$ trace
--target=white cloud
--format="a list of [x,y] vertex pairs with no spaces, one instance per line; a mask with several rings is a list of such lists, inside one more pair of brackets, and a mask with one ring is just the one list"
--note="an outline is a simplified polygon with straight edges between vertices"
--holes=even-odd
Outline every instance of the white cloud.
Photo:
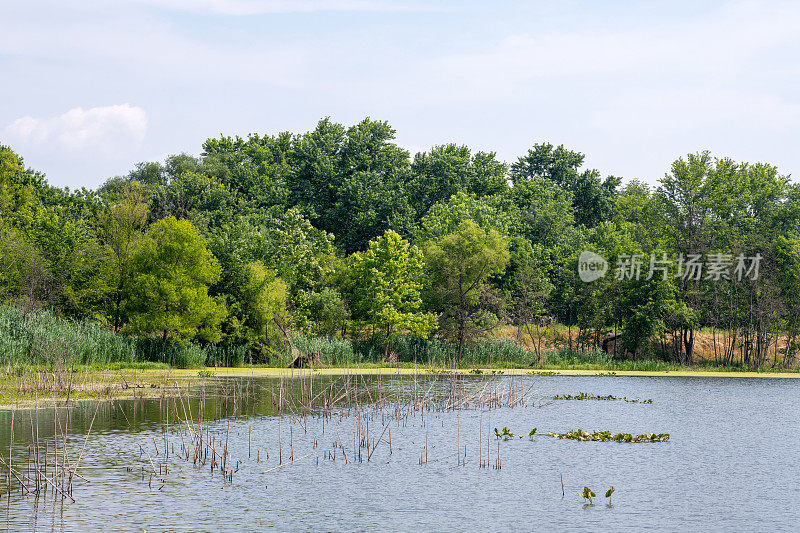
[[93,150],[110,151],[128,148],[137,149],[144,139],[147,127],[147,117],[144,109],[126,103],[119,105],[96,107],[85,109],[78,107],[56,117],[38,118],[27,116],[15,120],[6,129],[6,135],[24,147],[36,147],[53,146],[65,151],[88,151]]

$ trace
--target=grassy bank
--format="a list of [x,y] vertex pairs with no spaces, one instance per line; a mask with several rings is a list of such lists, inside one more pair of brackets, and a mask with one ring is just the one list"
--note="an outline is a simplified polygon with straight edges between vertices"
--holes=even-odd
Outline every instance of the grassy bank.
[[177,342],[170,339],[134,337],[116,333],[91,320],[70,320],[54,316],[50,311],[38,310],[25,311],[13,306],[0,306],[0,365],[8,371],[12,369],[30,367],[49,369],[69,369],[78,366],[96,366],[109,369],[115,365],[134,368],[151,363],[162,364],[180,368],[202,367],[207,364],[216,365],[236,366],[245,363],[246,348],[242,346],[211,346],[203,347],[189,342]]
[[[115,333],[91,321],[73,321],[59,318],[46,311],[27,312],[11,307],[0,307],[0,403],[37,397],[56,398],[105,397],[155,392],[164,387],[169,374],[195,379],[226,373],[223,368],[243,367],[242,372],[269,373],[266,367],[285,368],[292,359],[289,350],[275,352],[267,364],[258,367],[246,366],[250,360],[246,347],[218,345],[203,346],[153,338],[138,338]],[[401,371],[452,371],[482,373],[496,372],[535,373],[611,373],[637,375],[785,375],[782,369],[763,369],[757,373],[741,367],[719,367],[705,362],[689,367],[659,360],[637,360],[619,359],[597,348],[572,350],[549,344],[538,355],[531,349],[512,340],[501,330],[498,337],[482,339],[465,347],[461,361],[456,361],[456,346],[444,340],[399,336],[390,342],[388,361],[382,361],[384,347],[379,341],[294,334],[293,343],[302,354],[318,353],[319,367],[326,372],[347,371],[371,372],[391,368]],[[174,373],[176,368],[190,368],[195,370]],[[145,380],[139,385],[130,385],[137,380]],[[211,371],[197,371],[210,366]]]

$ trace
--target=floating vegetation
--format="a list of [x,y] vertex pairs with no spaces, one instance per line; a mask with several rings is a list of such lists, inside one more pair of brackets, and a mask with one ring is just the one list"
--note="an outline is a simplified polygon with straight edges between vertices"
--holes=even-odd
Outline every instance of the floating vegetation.
[[612,371],[607,371],[609,372],[600,372],[595,375],[599,376],[615,376],[617,375],[616,372]]
[[561,374],[559,372],[551,371],[531,371],[527,373],[530,375],[552,376],[557,376]]
[[605,496],[605,497],[609,499],[609,505],[611,496],[615,491],[615,487],[613,485],[606,491]]
[[528,435],[531,440],[536,433],[537,431],[537,429],[535,426],[529,433]]
[[578,494],[583,498],[585,502],[587,499],[590,505],[592,502],[592,498],[597,496],[596,495],[592,490],[587,487],[584,487],[583,492]]
[[[508,427],[504,427],[501,433],[498,429],[494,427],[494,431],[496,438],[500,439],[501,438],[506,441],[512,439],[516,437],[516,435],[512,433]],[[522,437],[520,434],[520,438]]]
[[552,396],[554,400],[600,400],[611,401],[620,400],[629,403],[635,403],[652,404],[654,400],[650,399],[643,400],[635,399],[629,399],[626,397],[618,397],[611,395],[603,396],[581,392],[577,395],[568,394]]
[[656,433],[647,434],[633,435],[629,433],[621,433],[613,434],[609,431],[596,431],[589,433],[581,429],[577,429],[566,433],[559,433],[549,432],[548,435],[556,438],[580,441],[619,442],[631,443],[654,442],[668,442],[670,438],[670,434],[654,434]]

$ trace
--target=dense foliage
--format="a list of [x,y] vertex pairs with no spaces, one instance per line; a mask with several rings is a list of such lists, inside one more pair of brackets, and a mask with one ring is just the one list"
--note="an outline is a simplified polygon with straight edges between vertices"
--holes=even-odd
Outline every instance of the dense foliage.
[[[566,325],[569,352],[602,351],[616,358],[660,358],[670,363],[691,364],[695,359],[697,332],[712,332],[714,361],[721,365],[793,365],[797,351],[800,303],[800,187],[770,164],[738,162],[701,152],[676,159],[657,187],[601,174],[585,165],[583,153],[539,143],[509,166],[494,155],[447,143],[413,156],[395,144],[391,125],[368,119],[348,128],[324,118],[311,133],[208,139],[199,158],[179,153],[161,162],[139,163],[129,174],[108,179],[97,191],[54,188],[10,149],[0,145],[0,302],[23,308],[43,308],[76,324],[91,323],[140,343],[195,345],[225,361],[267,363],[307,334],[371,342],[386,359],[398,342],[451,342],[453,356],[460,361],[469,347],[502,325],[512,325],[539,357],[542,328],[556,322]],[[579,257],[586,250],[609,260],[606,274],[590,283],[578,278]]]

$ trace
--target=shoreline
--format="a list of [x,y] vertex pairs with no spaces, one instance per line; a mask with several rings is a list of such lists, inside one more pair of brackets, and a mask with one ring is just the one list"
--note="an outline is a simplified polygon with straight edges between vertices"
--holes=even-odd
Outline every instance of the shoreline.
[[[157,369],[141,369],[93,370],[80,372],[75,381],[70,396],[70,402],[121,400],[135,398],[150,398],[175,395],[176,386],[181,388],[212,383],[218,378],[300,378],[312,376],[380,375],[395,376],[454,374],[479,377],[504,376],[531,376],[554,377],[564,376],[714,378],[761,379],[800,379],[800,372],[758,372],[691,370],[640,371],[639,370],[494,368],[460,369],[435,368],[424,366],[413,367],[377,366],[360,367],[293,368],[273,367],[226,367],[194,369],[161,368]],[[6,377],[0,384],[0,410],[4,410],[62,404],[68,399],[65,393],[44,392],[40,393],[26,393],[20,398],[17,393],[19,385],[15,379]]]
[[[301,374],[326,375],[371,375],[386,374],[403,375],[451,373],[469,375],[505,375],[522,376],[526,375],[547,376],[611,376],[624,377],[629,376],[642,377],[715,377],[800,379],[799,372],[764,372],[689,370],[643,371],[631,370],[585,369],[535,369],[521,368],[517,369],[503,368],[476,368],[482,372],[477,374],[474,369],[433,369],[421,366],[416,368],[386,366],[388,367],[331,367],[315,369],[295,369],[275,367],[243,367],[207,369],[214,373],[214,377],[276,377]],[[174,372],[193,372],[187,369],[175,369]]]

